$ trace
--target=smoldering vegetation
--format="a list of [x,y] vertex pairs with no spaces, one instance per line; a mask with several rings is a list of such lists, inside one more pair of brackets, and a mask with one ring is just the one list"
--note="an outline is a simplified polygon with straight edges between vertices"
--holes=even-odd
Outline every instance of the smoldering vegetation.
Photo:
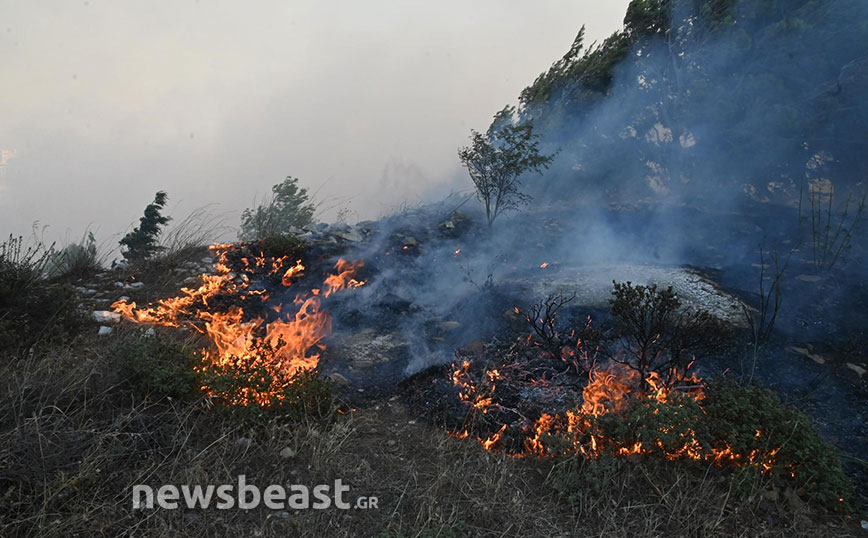
[[[184,245],[184,256],[162,256],[72,277],[77,300],[89,310],[123,306],[128,320],[109,329],[110,341],[86,332],[62,350],[36,337],[27,349],[15,349],[5,371],[5,439],[2,506],[16,515],[7,528],[25,535],[61,535],[100,528],[111,534],[219,533],[228,528],[238,532],[397,536],[554,535],[851,535],[854,514],[864,513],[866,391],[865,360],[868,290],[864,266],[864,108],[860,101],[868,83],[868,7],[856,1],[771,2],[758,0],[699,2],[663,0],[631,3],[623,30],[586,51],[581,41],[522,93],[514,122],[534,125],[542,150],[555,156],[547,172],[521,178],[527,204],[491,223],[472,196],[456,196],[406,209],[376,221],[323,224],[308,218],[269,237],[235,245]],[[125,511],[123,493],[100,479],[105,469],[128,488],[144,475],[170,483],[229,481],[242,471],[262,482],[274,473],[312,482],[345,475],[387,503],[379,512],[322,515],[255,512],[212,518],[197,512],[146,515]],[[236,367],[264,361],[276,371],[296,359],[315,368],[279,387],[259,370]],[[297,357],[267,336],[277,324],[305,344]],[[326,282],[341,270],[351,260],[341,293],[324,294]],[[658,332],[636,321],[663,304]],[[76,455],[74,464],[33,448],[45,444]],[[254,402],[234,398],[252,386],[268,398]],[[313,320],[318,327],[313,336],[294,330]],[[203,378],[203,361],[220,372]]]

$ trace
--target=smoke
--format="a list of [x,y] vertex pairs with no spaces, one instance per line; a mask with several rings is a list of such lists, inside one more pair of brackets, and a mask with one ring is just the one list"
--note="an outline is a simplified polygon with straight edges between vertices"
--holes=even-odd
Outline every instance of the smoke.
[[[850,0],[792,3],[772,9],[767,2],[743,0],[716,21],[674,2],[669,24],[673,31],[669,39],[653,34],[640,36],[612,72],[612,84],[604,91],[582,85],[582,80],[564,80],[547,101],[524,103],[523,120],[533,120],[545,152],[559,152],[549,173],[524,177],[525,187],[535,199],[525,211],[500,218],[487,233],[476,201],[465,203],[459,211],[472,222],[466,234],[443,234],[442,223],[454,218],[454,203],[434,204],[379,221],[375,240],[350,254],[368,260],[376,274],[368,286],[337,311],[337,318],[371,326],[386,318],[393,324],[381,330],[399,334],[410,350],[405,374],[452,359],[451,349],[495,332],[514,305],[539,299],[539,281],[585,287],[585,297],[605,289],[620,275],[643,277],[642,267],[693,266],[714,274],[722,285],[756,306],[761,270],[765,272],[765,290],[777,267],[787,266],[778,328],[801,338],[843,337],[865,319],[852,313],[866,296],[864,271],[852,253],[831,270],[815,266],[806,206],[811,184],[828,179],[836,185],[838,200],[863,188],[864,107],[856,98],[868,89],[868,64],[862,44],[868,36],[868,25],[844,22],[868,20],[868,5]],[[437,333],[436,325],[452,319],[460,326],[446,335]],[[549,278],[540,265],[563,271],[562,278]],[[405,306],[398,316],[381,310],[399,302]],[[862,252],[862,236],[853,236],[854,252]],[[584,272],[598,280],[575,279]],[[407,236],[415,243],[405,251]]]
[[4,98],[0,103],[0,151],[17,151],[0,174],[0,227],[7,233],[28,233],[33,220],[49,226],[48,240],[65,234],[78,237],[89,224],[101,242],[136,221],[157,190],[166,190],[172,202],[184,201],[175,221],[192,208],[214,204],[234,218],[288,174],[296,177],[330,209],[319,216],[327,222],[342,208],[358,214],[360,219],[375,218],[406,201],[415,202],[460,173],[455,151],[471,126],[485,121],[488,111],[513,100],[528,74],[541,68],[573,36],[573,21],[587,16],[590,29],[602,35],[618,24],[627,0],[597,6],[589,0],[548,2],[545,9],[516,1],[368,3],[344,2],[338,7],[311,1],[268,1],[242,7],[222,0],[209,2],[152,2],[145,5],[96,1],[9,5],[0,28],[0,47],[4,52]]

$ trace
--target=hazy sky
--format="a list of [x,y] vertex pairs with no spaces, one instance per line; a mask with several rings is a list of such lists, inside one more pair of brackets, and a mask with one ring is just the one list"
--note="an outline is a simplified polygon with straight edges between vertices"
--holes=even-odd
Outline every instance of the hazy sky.
[[341,206],[352,212],[351,220],[379,217],[407,199],[411,202],[468,186],[456,157],[457,147],[466,143],[470,128],[485,129],[492,115],[505,104],[515,103],[519,92],[568,49],[580,26],[586,24],[589,41],[603,38],[620,27],[628,0],[458,1],[205,1],[0,1],[0,96],[0,234],[29,233],[33,220],[49,226],[49,236],[77,239],[89,224],[102,239],[122,231],[136,220],[158,189],[169,192],[171,214],[178,219],[197,206],[213,203],[237,226],[238,213],[288,175],[296,176],[332,211],[321,216],[328,221]]

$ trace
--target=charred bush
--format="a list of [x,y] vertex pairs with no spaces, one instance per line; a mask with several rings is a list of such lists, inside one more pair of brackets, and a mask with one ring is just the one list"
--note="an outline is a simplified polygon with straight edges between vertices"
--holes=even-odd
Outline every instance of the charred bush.
[[745,306],[743,310],[745,319],[751,332],[752,342],[754,349],[754,358],[756,358],[757,348],[769,340],[774,329],[781,307],[783,299],[782,286],[784,276],[788,267],[792,252],[782,261],[777,252],[772,255],[774,270],[770,277],[770,284],[765,283],[769,278],[766,273],[766,256],[763,248],[760,248],[760,270],[758,292],[759,290],[759,303],[757,309],[752,310]]
[[576,298],[575,292],[569,295],[559,293],[549,295],[544,299],[530,307],[529,312],[525,315],[525,319],[542,346],[555,357],[559,357],[564,343],[563,338],[556,328],[557,315],[560,310]]
[[577,328],[572,328],[569,320],[565,323],[558,321],[559,315],[575,298],[576,294],[557,293],[549,295],[545,298],[531,306],[525,314],[524,318],[531,331],[537,345],[551,358],[570,363],[575,367],[577,372],[587,373],[591,367],[591,357],[595,353],[589,353],[583,342],[597,342],[600,338],[600,333],[591,327],[590,321]]

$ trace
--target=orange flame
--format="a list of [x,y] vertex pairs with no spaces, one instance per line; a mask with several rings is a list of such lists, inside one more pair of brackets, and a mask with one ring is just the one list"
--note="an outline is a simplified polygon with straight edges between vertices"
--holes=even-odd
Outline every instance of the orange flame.
[[[218,244],[209,248],[217,254],[216,275],[200,275],[200,285],[197,289],[182,288],[179,296],[160,300],[146,307],[138,307],[135,302],[119,301],[112,305],[113,310],[129,321],[175,327],[190,327],[204,335],[210,344],[203,349],[203,369],[240,364],[262,368],[277,381],[268,392],[260,393],[245,389],[235,396],[233,403],[254,403],[265,405],[279,397],[280,390],[299,372],[316,368],[323,346],[321,342],[332,330],[332,318],[322,306],[322,296],[317,293],[296,295],[290,309],[281,304],[269,309],[283,317],[267,323],[260,317],[245,320],[244,308],[232,306],[222,311],[211,307],[210,303],[217,295],[237,297],[242,302],[252,297],[263,302],[270,297],[264,290],[250,289],[250,278],[245,274],[237,275],[230,269],[227,254],[232,245]],[[286,286],[291,285],[294,278],[305,270],[300,260],[290,267],[285,266],[289,258],[267,258],[261,255],[252,259],[242,258],[245,270],[256,270],[269,275],[282,274],[281,282]],[[353,263],[340,259],[335,266],[336,273],[327,276],[323,288],[326,296],[338,290],[356,288],[365,284],[354,279],[355,271],[363,265],[361,261]],[[206,393],[212,393],[209,387],[202,387]]]

